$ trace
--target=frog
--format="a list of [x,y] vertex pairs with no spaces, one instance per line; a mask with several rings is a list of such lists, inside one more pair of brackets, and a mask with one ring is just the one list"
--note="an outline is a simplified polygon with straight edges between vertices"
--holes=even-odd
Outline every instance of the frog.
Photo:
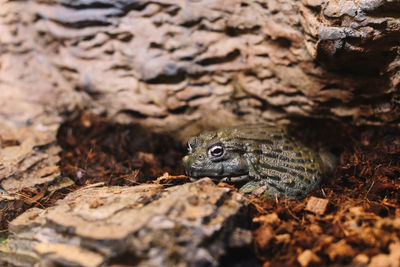
[[287,198],[303,198],[318,186],[323,176],[333,171],[336,164],[335,156],[329,152],[318,152],[306,146],[296,139],[289,135],[286,128],[267,124],[244,124],[246,125],[233,126],[212,131],[206,131],[196,136],[190,138],[187,144],[188,152],[182,160],[186,175],[195,179],[206,177],[219,181],[235,184],[239,186],[239,191],[246,194],[258,193],[268,198],[282,197]]

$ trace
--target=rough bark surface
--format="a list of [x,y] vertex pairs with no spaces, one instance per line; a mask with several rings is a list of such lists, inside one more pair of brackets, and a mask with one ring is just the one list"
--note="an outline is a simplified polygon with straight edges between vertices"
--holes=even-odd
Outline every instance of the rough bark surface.
[[221,263],[222,257],[228,255],[230,250],[236,249],[245,255],[252,241],[251,232],[240,226],[248,227],[247,202],[241,195],[228,188],[218,187],[208,178],[192,183],[165,189],[159,185],[143,185],[132,187],[106,187],[81,189],[72,193],[52,207],[46,210],[35,208],[29,210],[9,224],[11,236],[1,250],[1,260],[19,265],[29,265],[36,262],[51,264],[64,264],[78,266],[98,266],[106,264],[117,264],[120,260],[129,265],[142,266],[196,266],[200,265],[215,266]]
[[353,118],[355,122],[380,124],[389,122],[398,123],[399,45],[400,25],[398,15],[399,1],[252,1],[248,0],[220,1],[145,1],[141,0],[111,1],[84,1],[60,0],[56,1],[2,1],[0,18],[2,31],[1,42],[3,51],[0,73],[2,93],[16,87],[22,93],[18,100],[28,100],[39,106],[35,113],[40,114],[47,110],[55,110],[59,115],[81,106],[97,113],[105,113],[114,120],[128,122],[140,122],[159,131],[175,131],[183,139],[197,127],[220,126],[221,119],[226,124],[267,120],[286,122],[288,118],[300,116],[310,117]]
[[373,1],[366,0],[358,1],[344,1],[302,0],[303,4],[299,9],[301,13],[300,21],[304,31],[307,49],[314,59],[334,74],[325,76],[325,87],[320,88],[320,93],[327,94],[327,99],[333,100],[338,93],[343,96],[341,103],[323,103],[324,107],[329,107],[331,113],[338,117],[352,117],[359,124],[373,124],[380,125],[396,121],[397,126],[400,108],[399,102],[400,62],[399,54],[400,26],[399,14],[400,10],[400,1]]
[[[61,150],[56,141],[56,135],[59,124],[50,120],[46,125],[45,119],[36,117],[33,122],[22,123],[17,119],[13,121],[12,114],[3,113],[5,120],[0,119],[0,227],[3,228],[13,218],[27,207],[32,205],[47,193],[51,193],[70,186],[74,184],[72,180],[67,177],[62,176],[58,164],[60,159],[59,154]],[[38,196],[33,199],[28,199],[25,195],[20,192],[25,189]],[[16,111],[18,105],[18,101],[14,102],[16,110],[12,109],[11,112]],[[0,91],[0,94],[8,91]]]

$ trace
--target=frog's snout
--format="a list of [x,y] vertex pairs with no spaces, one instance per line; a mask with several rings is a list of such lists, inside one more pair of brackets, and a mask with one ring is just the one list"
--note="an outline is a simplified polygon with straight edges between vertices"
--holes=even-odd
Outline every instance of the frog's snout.
[[187,155],[183,157],[182,160],[183,165],[185,170],[186,175],[191,175],[190,170],[191,170],[191,166],[190,157]]
[[202,174],[202,169],[203,171],[202,165],[199,166],[198,162],[192,160],[194,159],[188,155],[187,155],[182,158],[182,162],[185,170],[186,175],[193,177],[203,177]]
[[182,160],[184,168],[187,169],[187,167],[189,164],[189,156],[187,155],[183,157]]

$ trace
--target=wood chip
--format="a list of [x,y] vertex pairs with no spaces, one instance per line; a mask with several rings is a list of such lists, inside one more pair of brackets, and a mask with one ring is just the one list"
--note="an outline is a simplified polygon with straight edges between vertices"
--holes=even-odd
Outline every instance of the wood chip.
[[353,264],[358,265],[364,265],[368,264],[369,260],[369,258],[366,254],[360,253],[362,254],[359,254],[355,257],[354,258],[352,261]]
[[325,213],[329,200],[315,197],[311,197],[307,203],[305,210],[312,212],[316,214],[320,214],[321,215]]
[[338,242],[330,245],[325,251],[326,253],[329,257],[331,261],[336,261],[341,259],[350,258],[355,254],[355,252],[352,247],[348,244],[347,245],[346,241],[343,239]]
[[315,253],[308,249],[304,251],[297,257],[297,260],[302,267],[304,266],[308,266],[312,263],[314,263],[315,264],[320,262],[321,260]]

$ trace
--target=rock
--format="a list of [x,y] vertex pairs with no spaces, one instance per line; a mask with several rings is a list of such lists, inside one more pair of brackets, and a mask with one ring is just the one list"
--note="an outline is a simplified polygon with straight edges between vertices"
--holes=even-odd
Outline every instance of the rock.
[[[96,266],[117,262],[123,258],[133,264],[142,266],[189,265],[198,265],[217,266],[222,264],[222,260],[233,250],[244,258],[252,241],[251,232],[245,228],[249,226],[247,215],[247,202],[244,197],[228,188],[218,187],[209,179],[205,178],[194,183],[165,188],[161,185],[147,184],[131,187],[112,187],[84,188],[71,193],[64,199],[57,202],[55,206],[45,210],[34,208],[29,210],[12,221],[9,227],[10,235],[7,241],[8,249],[2,248],[0,254],[3,261],[11,260],[13,255],[30,255],[29,260],[36,259],[36,262],[58,264],[66,263],[81,266]],[[19,265],[29,264],[21,256]]]

